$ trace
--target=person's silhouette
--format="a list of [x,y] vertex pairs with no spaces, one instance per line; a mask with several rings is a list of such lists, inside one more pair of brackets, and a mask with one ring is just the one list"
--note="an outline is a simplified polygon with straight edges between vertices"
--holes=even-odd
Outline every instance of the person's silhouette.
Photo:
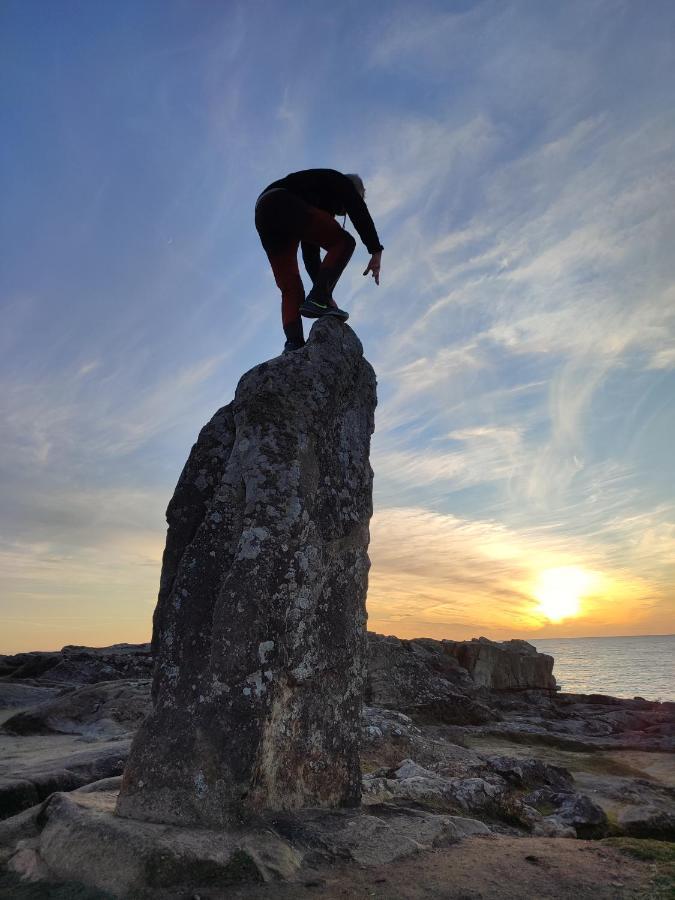
[[[346,320],[349,313],[338,308],[332,296],[336,284],[350,259],[356,244],[354,238],[335,221],[334,215],[348,215],[371,256],[364,275],[371,273],[378,285],[379,280],[382,246],[364,199],[365,189],[361,178],[354,174],[343,174],[333,169],[311,169],[290,174],[268,186],[257,199],[255,210],[255,224],[282,296],[282,321],[286,340],[285,351],[295,350],[305,345],[301,315],[312,318],[330,314]],[[302,248],[303,262],[313,285],[306,298],[298,267],[297,252],[299,244]],[[321,260],[321,247],[327,252]]]

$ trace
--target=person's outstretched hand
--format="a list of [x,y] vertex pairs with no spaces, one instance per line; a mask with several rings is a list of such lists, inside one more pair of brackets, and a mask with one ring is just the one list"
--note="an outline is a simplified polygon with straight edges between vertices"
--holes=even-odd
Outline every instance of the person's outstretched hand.
[[370,272],[373,276],[377,285],[379,285],[379,279],[381,264],[381,250],[372,255],[367,267],[363,274],[365,277]]

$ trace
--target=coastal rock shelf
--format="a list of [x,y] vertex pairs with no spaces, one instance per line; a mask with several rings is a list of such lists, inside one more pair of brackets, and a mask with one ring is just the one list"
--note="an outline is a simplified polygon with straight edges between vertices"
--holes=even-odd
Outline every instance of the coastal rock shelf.
[[[481,687],[441,642],[427,639],[405,640],[368,633],[367,705],[361,727],[365,798],[410,795],[410,783],[398,772],[406,759],[445,778],[454,779],[451,792],[443,787],[447,809],[484,818],[487,810],[479,792],[461,792],[463,803],[451,804],[461,780],[482,777],[489,772],[505,780],[501,796],[523,789],[518,777],[494,759],[511,758],[525,773],[542,764],[570,770],[573,790],[589,795],[609,816],[614,831],[644,836],[672,837],[675,777],[671,759],[675,746],[675,704],[613,698],[600,695],[575,695],[540,689],[498,690]],[[47,798],[54,790],[71,790],[92,781],[121,774],[136,727],[151,708],[149,679],[126,678],[123,670],[110,682],[110,658],[122,656],[135,659],[131,672],[148,672],[151,660],[149,645],[125,646],[120,654],[117,648],[78,648],[79,666],[87,682],[79,687],[74,681],[55,687],[50,670],[73,658],[69,647],[64,654],[29,654],[35,677],[23,678],[26,654],[1,659],[5,674],[0,683],[0,705],[5,709],[1,740],[5,752],[0,763],[0,816],[5,819]],[[533,789],[552,788],[550,773],[536,781],[527,776]],[[492,804],[493,824],[500,821],[499,804]],[[530,832],[535,824],[523,822],[521,827]],[[438,782],[429,796],[439,796]],[[538,805],[553,811],[549,801]]]
[[[544,689],[501,690],[480,686],[441,642],[424,639],[405,641],[369,633],[367,703],[361,725],[363,809],[322,819],[300,812],[242,825],[226,842],[209,840],[210,831],[130,822],[112,815],[131,741],[142,715],[151,709],[150,681],[115,669],[117,677],[109,681],[111,658],[133,659],[132,674],[149,671],[149,646],[76,650],[84,684],[73,681],[56,685],[49,673],[73,653],[30,654],[33,677],[24,678],[26,659],[4,657],[0,694],[6,717],[0,738],[4,751],[0,766],[0,855],[16,878],[67,879],[86,877],[81,860],[91,858],[87,842],[106,834],[115,850],[87,875],[89,882],[120,896],[133,896],[150,871],[163,886],[153,888],[159,898],[173,885],[193,890],[209,873],[222,883],[283,879],[293,886],[326,878],[346,864],[377,868],[428,849],[455,854],[460,838],[471,853],[472,841],[499,840],[493,854],[516,836],[542,853],[537,841],[614,834],[672,840],[675,835],[675,780],[671,756],[675,745],[675,704],[566,694]],[[115,860],[125,859],[125,829],[142,827],[148,832],[133,832],[137,847],[123,877],[116,875]],[[623,858],[617,856],[612,863],[620,872]],[[604,848],[602,866],[613,851]],[[157,859],[176,863],[158,867]]]

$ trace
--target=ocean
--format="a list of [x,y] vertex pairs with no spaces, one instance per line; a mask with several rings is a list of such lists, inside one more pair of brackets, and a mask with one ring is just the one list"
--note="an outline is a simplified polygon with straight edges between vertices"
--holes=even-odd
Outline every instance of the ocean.
[[654,636],[600,637],[553,639],[530,639],[531,643],[541,652],[551,655],[555,658],[553,673],[562,692],[599,693],[622,698],[640,697],[651,700],[675,701],[675,635]]

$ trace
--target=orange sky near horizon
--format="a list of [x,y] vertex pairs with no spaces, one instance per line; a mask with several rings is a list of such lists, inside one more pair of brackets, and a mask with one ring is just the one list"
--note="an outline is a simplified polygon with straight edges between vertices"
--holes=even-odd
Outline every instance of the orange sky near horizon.
[[[472,522],[415,508],[391,508],[377,511],[373,517],[368,602],[368,630],[404,638],[424,637],[461,640],[482,636],[496,640],[604,636],[669,634],[673,632],[673,596],[664,585],[606,565],[598,554],[573,543],[562,544],[533,533],[517,534],[496,523]],[[45,558],[25,569],[14,560],[14,592],[44,614],[22,619],[18,603],[5,619],[0,653],[58,649],[67,644],[103,646],[121,642],[140,643],[150,639],[164,537],[149,533],[144,537],[118,539],[81,559]],[[569,615],[563,604],[578,600],[578,612]]]
[[369,629],[408,638],[423,636],[464,640],[482,635],[497,640],[519,637],[523,639],[672,633],[675,622],[673,592],[667,585],[615,567],[604,561],[596,546],[592,551],[581,542],[555,540],[548,534],[511,532],[497,522],[470,522],[420,509],[388,509],[375,514],[371,550],[372,565],[369,592]]

